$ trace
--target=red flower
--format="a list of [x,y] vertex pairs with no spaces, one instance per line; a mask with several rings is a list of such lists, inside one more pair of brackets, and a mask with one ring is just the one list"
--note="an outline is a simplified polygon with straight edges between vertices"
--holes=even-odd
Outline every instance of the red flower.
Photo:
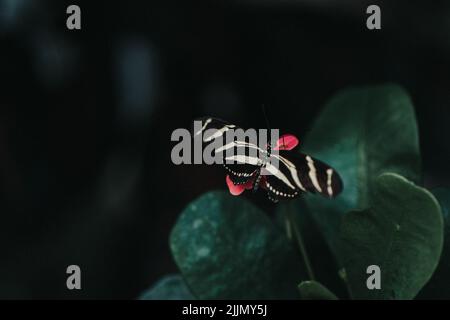
[[[280,137],[275,145],[274,150],[291,150],[295,148],[299,143],[298,138],[291,134],[285,134]],[[247,183],[243,184],[235,185],[230,178],[228,174],[226,177],[226,183],[228,187],[231,194],[235,196],[242,194],[246,190],[251,190],[253,187],[254,179],[257,177],[252,177]],[[265,188],[266,185],[264,176],[262,176],[259,183],[259,187]]]
[[295,148],[299,143],[299,141],[297,137],[291,134],[284,134],[286,135],[282,135],[278,140],[275,147],[272,149],[277,150],[291,150]]

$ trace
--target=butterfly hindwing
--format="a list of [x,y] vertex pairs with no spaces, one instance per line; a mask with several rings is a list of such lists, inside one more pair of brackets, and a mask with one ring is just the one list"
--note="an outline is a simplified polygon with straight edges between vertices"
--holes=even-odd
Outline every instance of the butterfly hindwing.
[[224,162],[224,167],[230,177],[230,178],[234,185],[245,184],[249,182],[249,181],[254,179],[258,169],[251,165],[243,164],[225,164]]
[[272,200],[277,199],[290,198],[294,198],[298,196],[302,191],[295,182],[293,174],[292,165],[283,159],[279,158],[278,162],[273,161],[273,158],[277,155],[271,155],[272,162],[267,163],[262,171],[265,179],[265,186],[267,190],[269,198]]

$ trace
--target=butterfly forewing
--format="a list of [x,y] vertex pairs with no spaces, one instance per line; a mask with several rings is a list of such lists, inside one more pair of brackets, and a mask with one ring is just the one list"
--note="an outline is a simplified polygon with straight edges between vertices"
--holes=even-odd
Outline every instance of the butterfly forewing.
[[341,178],[335,169],[323,162],[308,155],[300,154],[296,157],[294,153],[294,163],[297,162],[300,167],[303,168],[302,173],[302,178],[305,182],[306,189],[310,192],[316,192],[322,195],[330,198],[335,197],[342,192],[343,186]]
[[[286,177],[289,182],[288,186],[294,186],[297,193],[294,192],[296,196],[302,192],[318,193],[327,197],[335,197],[342,191],[343,187],[342,181],[336,170],[323,162],[305,154],[286,151],[279,151],[279,155],[275,154],[271,157],[278,157],[278,171],[274,174],[267,177],[267,181],[274,189],[280,193],[282,197],[286,197],[282,191],[286,189]],[[292,192],[287,195],[292,198]]]
[[258,146],[247,141],[239,141],[235,140],[231,141],[227,141],[225,137],[228,131],[240,129],[236,126],[220,119],[208,117],[196,120],[201,122],[201,127],[194,131],[195,136],[201,136],[204,144],[213,143],[215,139],[219,139],[222,143],[220,147],[214,149],[215,155],[218,154],[222,161],[223,165],[234,184],[244,184],[255,178],[255,174],[258,170],[261,163],[258,155],[258,151],[266,152],[256,147]]
[[226,169],[227,173],[230,177],[230,178],[234,185],[245,184],[254,179],[258,169],[254,168],[255,167],[247,164],[224,164],[224,168]]

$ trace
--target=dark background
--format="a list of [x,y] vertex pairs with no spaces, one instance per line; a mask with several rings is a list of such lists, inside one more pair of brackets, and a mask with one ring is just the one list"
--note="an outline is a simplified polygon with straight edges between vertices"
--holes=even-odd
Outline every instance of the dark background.
[[[209,189],[226,189],[223,169],[204,166],[175,166],[170,162],[171,134],[175,128],[188,127],[195,117],[210,115],[221,117],[244,127],[266,127],[260,105],[266,105],[271,126],[295,134],[302,139],[325,102],[339,90],[351,86],[395,82],[405,87],[412,96],[418,116],[426,186],[449,186],[450,130],[450,2],[332,0],[162,1],[89,1],[0,0],[0,298],[135,298],[161,276],[177,271],[168,249],[168,234],[178,215],[188,202]],[[82,31],[66,30],[66,7],[70,4],[79,4],[82,12]],[[69,291],[66,287],[66,266],[78,264],[82,271],[82,291]],[[379,4],[382,11],[382,30],[370,31],[366,28],[367,4]],[[248,195],[257,205],[271,210],[264,197]]]

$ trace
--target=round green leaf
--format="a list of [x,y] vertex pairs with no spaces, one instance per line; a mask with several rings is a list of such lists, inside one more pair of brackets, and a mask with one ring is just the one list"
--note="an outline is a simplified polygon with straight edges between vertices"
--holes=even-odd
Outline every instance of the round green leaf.
[[343,91],[333,98],[325,107],[307,136],[302,151],[328,163],[338,171],[344,181],[344,191],[337,199],[329,200],[315,195],[307,196],[306,201],[326,238],[329,246],[338,258],[339,228],[343,214],[354,209],[363,209],[368,206],[370,193],[375,179],[378,175],[384,172],[394,172],[402,175],[415,182],[420,181],[420,155],[417,126],[414,110],[408,94],[401,88],[395,85],[355,88]]
[[335,294],[321,284],[315,281],[303,281],[298,287],[300,293],[301,299],[306,300],[338,300]]
[[298,298],[296,285],[301,279],[305,279],[303,270],[298,256],[285,236],[264,213],[246,200],[232,196],[223,192],[211,192],[202,196],[193,202],[183,211],[171,233],[170,244],[173,256],[185,279],[195,296],[201,299],[289,299]]
[[[432,275],[438,263],[442,249],[443,241],[443,225],[442,216],[439,204],[433,195],[425,189],[415,185],[399,175],[388,173],[380,176],[374,184],[373,197],[370,209],[350,212],[344,216],[342,227],[342,246],[343,260],[352,297],[358,299],[412,299],[427,282]],[[367,268],[372,265],[380,267],[381,289],[368,290],[367,281],[372,274],[367,274]]]
[[195,299],[186,285],[181,275],[175,274],[173,275],[168,275],[162,278],[148,290],[141,295],[139,299],[142,300],[191,300]]
[[440,203],[444,220],[444,241],[442,253],[438,266],[431,279],[420,293],[418,298],[423,299],[450,299],[450,285],[449,287],[450,279],[450,218],[449,214],[450,210],[450,189],[442,188],[438,188],[431,191]]

